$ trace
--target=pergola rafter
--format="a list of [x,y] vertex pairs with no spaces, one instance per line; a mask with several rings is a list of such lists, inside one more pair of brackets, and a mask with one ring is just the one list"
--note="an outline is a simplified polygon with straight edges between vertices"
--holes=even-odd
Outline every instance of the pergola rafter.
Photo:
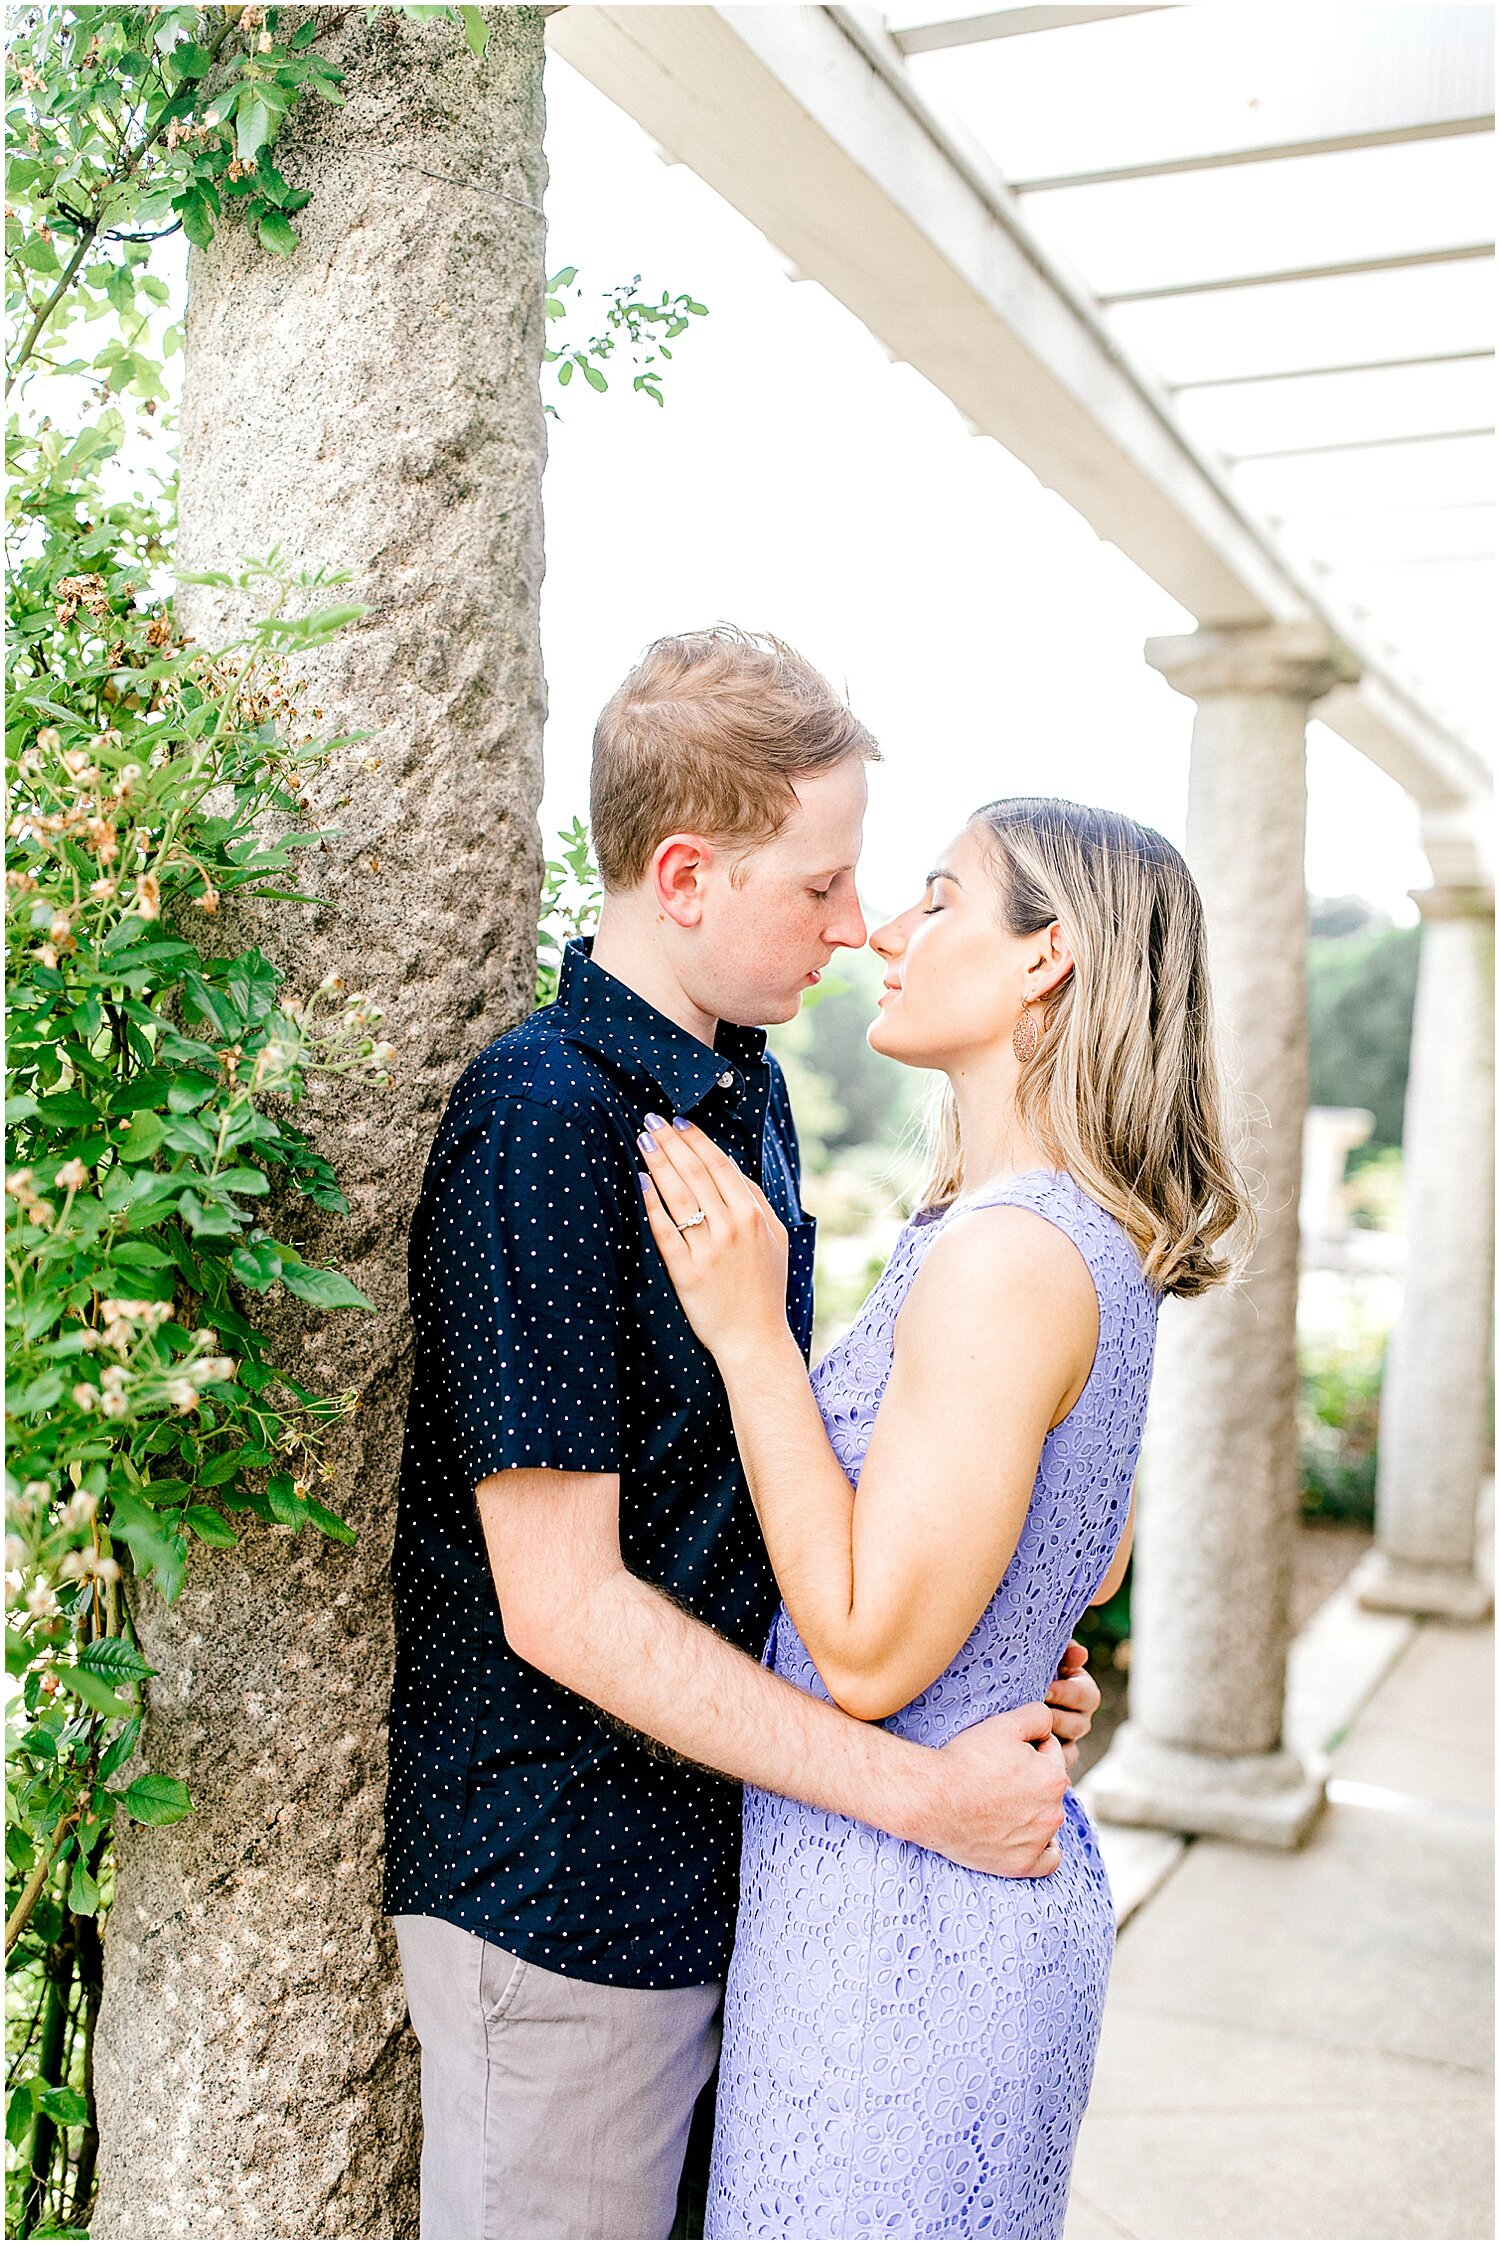
[[1493,110],[1481,113],[1402,126],[1269,143],[1242,148],[1207,151],[1187,156],[1048,175],[1014,177],[1009,181],[1014,192],[1023,195],[1121,183],[1309,156],[1328,155],[1492,131],[1496,122]]
[[1161,12],[1159,6],[1047,5],[1017,6],[892,29],[893,39],[904,54],[931,52],[1131,16]]
[[1493,242],[1475,242],[1304,266],[1278,268],[1250,273],[1235,273],[1179,280],[1128,289],[1099,291],[1094,300],[1103,307],[1282,284],[1316,281],[1482,259],[1493,259],[1495,251]]
[[1198,378],[1167,383],[1165,387],[1171,395],[1254,384],[1298,381],[1324,376],[1352,375],[1494,359],[1494,348],[1473,349],[1367,359],[1338,364],[1279,368]]

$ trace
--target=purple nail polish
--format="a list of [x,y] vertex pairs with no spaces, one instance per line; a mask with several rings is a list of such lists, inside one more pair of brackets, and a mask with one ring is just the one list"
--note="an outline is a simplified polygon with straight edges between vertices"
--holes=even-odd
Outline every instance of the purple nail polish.
[[639,1135],[638,1142],[642,1149],[649,1153],[655,1150],[655,1144],[654,1139],[650,1132],[644,1131]]
[[645,1117],[645,1122],[648,1132],[667,1128],[666,1118],[656,1114],[648,1112]]
[[648,1190],[651,1182],[648,1174],[643,1172],[638,1172],[638,1179],[643,1191]]
[[672,1127],[680,1132],[686,1132],[692,1127],[689,1121],[679,1115],[673,1118]]

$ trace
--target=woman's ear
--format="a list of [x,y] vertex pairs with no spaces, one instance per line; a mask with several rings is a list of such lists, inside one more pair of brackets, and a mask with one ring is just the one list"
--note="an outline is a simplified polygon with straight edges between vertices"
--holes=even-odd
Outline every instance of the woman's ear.
[[1060,923],[1054,920],[1046,929],[1038,931],[1037,953],[1027,971],[1027,1000],[1033,1000],[1047,996],[1060,987],[1074,971],[1074,959]]

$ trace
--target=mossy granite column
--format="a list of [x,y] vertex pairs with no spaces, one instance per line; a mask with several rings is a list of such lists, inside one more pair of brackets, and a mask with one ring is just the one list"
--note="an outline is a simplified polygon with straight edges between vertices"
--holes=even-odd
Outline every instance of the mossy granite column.
[[1276,1844],[1295,1844],[1317,1813],[1322,1785],[1282,1743],[1292,1544],[1298,1507],[1296,1314],[1301,1143],[1308,1084],[1305,1008],[1305,730],[1309,706],[1353,668],[1318,626],[1281,623],[1149,642],[1146,658],[1195,703],[1186,852],[1205,899],[1216,1004],[1234,1095],[1248,1116],[1247,1162],[1260,1197],[1260,1234],[1247,1278],[1235,1290],[1164,1306],[1142,1477],[1129,1720],[1089,1782],[1090,1806],[1107,1819]]
[[[312,190],[295,255],[270,256],[237,227],[192,259],[182,436],[182,558],[186,568],[228,568],[279,545],[295,566],[352,566],[370,617],[302,666],[327,726],[370,736],[338,753],[313,787],[310,822],[343,832],[302,864],[334,909],[251,907],[223,932],[227,943],[263,942],[304,993],[331,969],[378,996],[398,1058],[395,1091],[315,1091],[298,1111],[339,1171],[353,1214],[325,1219],[298,1201],[275,1210],[309,1255],[339,1263],[379,1306],[375,1316],[271,1305],[265,1316],[320,1389],[358,1388],[362,1405],[335,1440],[332,1502],[359,1530],[354,1548],[256,1526],[228,1553],[197,1552],[178,1604],[136,1593],[144,1650],[162,1672],[149,1697],[151,1765],[188,1780],[198,1813],[171,1829],[122,1831],[97,2051],[102,2191],[94,2235],[103,2238],[399,2238],[416,2236],[417,2061],[379,1891],[386,1710],[393,1650],[387,1571],[409,1361],[404,1242],[426,1150],[450,1087],[468,1058],[525,1012],[533,980],[543,688],[538,635],[544,435],[537,381],[543,330],[542,19],[535,7],[488,8],[488,52],[476,59],[452,23],[413,24],[401,10],[327,10],[326,51],[345,73],[343,107],[310,99],[295,112],[276,154],[286,177]],[[205,642],[223,626],[224,608],[198,593],[188,614]]]
[[1380,1608],[1475,1621],[1490,1610],[1492,1589],[1476,1564],[1477,1515],[1489,1454],[1489,1385],[1494,1236],[1494,893],[1489,887],[1442,885],[1417,893],[1423,926],[1404,1131],[1408,1264],[1402,1313],[1389,1347],[1382,1395],[1376,1549],[1362,1565],[1355,1582],[1362,1604]]

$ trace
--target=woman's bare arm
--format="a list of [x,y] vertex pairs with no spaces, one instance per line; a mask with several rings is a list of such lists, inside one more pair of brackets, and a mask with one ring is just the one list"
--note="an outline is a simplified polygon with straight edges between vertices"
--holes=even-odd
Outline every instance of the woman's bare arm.
[[[831,1448],[784,1310],[784,1235],[760,1193],[712,1143],[693,1131],[649,1148],[651,1225],[691,1320],[720,1363],[748,1480],[784,1600],[830,1692],[851,1713],[875,1720],[908,1703],[951,1662],[998,1586],[1021,1533],[1047,1431],[1070,1410],[1087,1379],[1097,1341],[1098,1303],[1086,1264],[1066,1235],[1031,1211],[1000,1206],[961,1216],[932,1248],[897,1320],[894,1360],[855,1495]],[[676,1227],[700,1207],[708,1219],[685,1234]]]
[[963,1217],[932,1250],[897,1320],[894,1359],[855,1496],[830,1447],[796,1343],[755,1341],[720,1355],[742,1457],[783,1598],[829,1690],[847,1711],[875,1720],[908,1703],[948,1666],[993,1596],[1020,1538],[1047,1430],[1067,1411],[1087,1377],[1097,1335],[1097,1304],[1086,1266],[1062,1233],[1028,1211],[1000,1207]]

